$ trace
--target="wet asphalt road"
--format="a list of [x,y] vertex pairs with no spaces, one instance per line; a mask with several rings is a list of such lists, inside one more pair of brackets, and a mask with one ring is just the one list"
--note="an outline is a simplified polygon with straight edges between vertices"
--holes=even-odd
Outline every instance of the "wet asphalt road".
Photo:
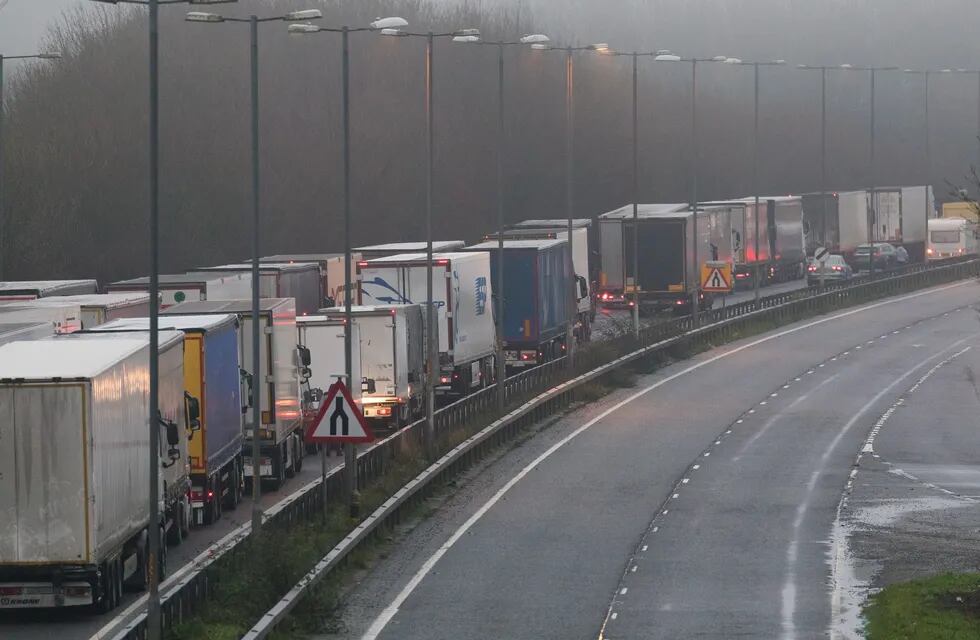
[[[980,301],[980,285],[966,282],[798,324],[717,349],[641,377],[635,385],[569,414],[468,478],[437,513],[406,534],[351,593],[336,631],[323,637],[442,638],[687,638],[824,638],[845,628],[855,610],[846,593],[860,594],[862,565],[844,562],[846,504],[842,506],[857,456],[883,414],[935,365],[980,351],[980,323],[970,305]],[[958,419],[946,425],[959,438],[970,437],[977,429]],[[933,436],[912,420],[906,438],[911,444]],[[932,463],[949,472],[949,460]],[[882,447],[890,436],[881,429]]]

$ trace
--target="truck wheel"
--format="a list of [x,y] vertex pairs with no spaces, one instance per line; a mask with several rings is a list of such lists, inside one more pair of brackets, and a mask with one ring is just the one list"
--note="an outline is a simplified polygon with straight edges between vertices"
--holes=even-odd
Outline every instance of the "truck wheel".
[[[294,446],[294,441],[291,436],[286,442],[283,449],[283,465],[285,469],[285,476],[288,478],[292,478],[296,476],[298,458]],[[288,455],[292,452],[292,456]]]
[[285,481],[285,475],[284,471],[285,463],[285,458],[284,451],[280,450],[277,455],[272,457],[272,471],[273,475],[272,479],[268,481],[271,489],[274,491],[279,489]]
[[302,442],[298,437],[296,440],[296,445],[294,448],[296,455],[294,461],[295,472],[298,473],[301,471],[303,466],[305,453]]
[[182,505],[179,503],[174,506],[173,520],[172,525],[166,532],[165,541],[167,545],[176,546],[180,544],[181,540],[181,529],[183,525],[181,521],[183,518],[183,512]]
[[111,561],[107,561],[101,565],[100,570],[101,576],[100,585],[100,598],[95,608],[97,612],[104,614],[111,612],[116,607],[115,586],[116,577],[115,564]]
[[224,506],[230,511],[235,510],[241,500],[242,485],[238,462],[234,460],[229,476],[229,481],[230,485],[227,500]]

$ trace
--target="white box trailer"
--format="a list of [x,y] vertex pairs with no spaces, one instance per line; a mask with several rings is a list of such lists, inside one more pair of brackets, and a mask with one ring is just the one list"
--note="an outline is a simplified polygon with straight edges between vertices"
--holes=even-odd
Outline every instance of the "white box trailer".
[[926,256],[927,221],[937,216],[937,211],[932,186],[903,186],[901,187],[883,187],[875,190],[877,202],[875,233],[875,241],[906,247],[911,262],[923,262]]
[[[307,315],[316,312],[323,304],[319,265],[312,263],[260,263],[260,298],[291,298],[295,300],[296,315]],[[225,275],[246,274],[250,277],[252,266],[251,262],[199,268],[199,272]],[[251,299],[251,287],[244,298],[237,297],[231,298],[229,293],[223,292],[209,296],[209,300]]]
[[[297,343],[310,351],[309,378],[302,384],[304,435],[310,422],[315,419],[324,396],[330,386],[339,380],[344,380],[346,376],[345,337],[345,324],[343,320],[334,320],[322,314],[297,317]],[[360,367],[360,341],[359,326],[352,322],[351,331],[351,345],[352,351],[350,393],[355,402],[360,402],[362,383]],[[307,450],[311,451],[316,448],[314,444],[307,442]]]
[[[400,427],[420,416],[424,409],[424,380],[425,364],[423,310],[419,304],[408,305],[352,306],[352,314],[359,336],[360,374],[362,380],[361,401],[365,417],[383,427]],[[344,308],[321,309],[323,316],[335,321],[344,321]]]
[[[302,433],[302,411],[300,389],[302,367],[297,342],[295,301],[291,298],[260,299],[259,319],[260,329],[260,358],[261,376],[253,371],[252,333],[253,329],[252,300],[186,302],[165,310],[164,315],[194,315],[235,314],[241,319],[239,334],[241,366],[251,378],[259,399],[260,421],[258,432],[262,458],[260,465],[261,478],[269,481],[277,489],[285,479],[301,469],[303,460]],[[246,421],[243,455],[244,475],[250,482],[253,473],[252,464],[251,445],[254,427],[250,409]]]
[[[261,258],[262,263],[315,263],[320,270],[321,278],[321,291],[327,305],[341,304],[345,302],[344,294],[345,286],[344,268],[345,256],[341,253],[327,253],[323,254],[283,254]],[[362,259],[361,254],[355,251],[351,253],[350,275],[351,289],[356,288],[356,263]]]
[[[75,335],[0,345],[0,442],[17,443],[0,449],[0,609],[97,605],[107,612],[121,601],[124,581],[138,587],[144,581],[147,535],[162,536],[179,525],[167,508],[158,523],[150,523],[148,501],[151,452],[147,424],[149,385],[149,340],[145,335],[94,339],[90,336]],[[161,500],[166,500],[164,489],[186,469],[186,406],[183,391],[182,335],[176,332],[160,333]],[[161,563],[165,565],[166,545],[161,546]],[[177,489],[187,489],[178,479]]]
[[[361,254],[363,260],[370,260],[402,254],[415,253],[425,253],[427,249],[427,242],[396,242],[358,247],[353,250]],[[432,241],[433,253],[439,253],[456,251],[466,246],[464,241]]]
[[7,301],[0,300],[0,321],[5,323],[16,322],[49,323],[56,334],[68,334],[82,329],[82,316],[80,304],[61,302],[58,298],[50,299],[42,299]]
[[[439,381],[435,389],[438,396],[463,396],[492,382],[494,374],[495,328],[493,316],[490,257],[488,252],[434,253],[432,271],[433,301],[438,322]],[[402,254],[358,263],[360,304],[368,305],[413,304],[427,302],[427,260],[425,254]]]
[[137,292],[123,293],[93,294],[64,296],[57,299],[80,305],[82,328],[88,329],[119,318],[145,317],[149,314],[150,302],[149,294]]
[[50,323],[2,323],[3,318],[0,316],[0,346],[8,343],[17,341],[34,340],[42,338],[50,337],[54,335],[54,326]]
[[84,279],[86,280],[55,280],[33,281],[6,281],[0,282],[0,299],[13,300],[32,300],[38,298],[54,297],[67,295],[97,293],[99,288],[96,280]]
[[[223,275],[208,273],[188,273],[184,274],[164,274],[159,276],[158,287],[160,298],[160,308],[164,309],[183,302],[213,299],[248,299],[251,295],[251,280],[248,274],[238,273]],[[105,288],[107,293],[128,292],[149,292],[150,285],[148,276],[108,284]]]

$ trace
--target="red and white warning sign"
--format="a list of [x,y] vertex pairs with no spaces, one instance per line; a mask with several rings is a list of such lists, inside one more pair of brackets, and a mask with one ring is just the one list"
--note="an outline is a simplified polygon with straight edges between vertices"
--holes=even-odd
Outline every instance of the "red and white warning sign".
[[315,443],[368,443],[376,440],[373,433],[343,382],[338,381],[330,387],[315,419],[308,428],[305,441]]

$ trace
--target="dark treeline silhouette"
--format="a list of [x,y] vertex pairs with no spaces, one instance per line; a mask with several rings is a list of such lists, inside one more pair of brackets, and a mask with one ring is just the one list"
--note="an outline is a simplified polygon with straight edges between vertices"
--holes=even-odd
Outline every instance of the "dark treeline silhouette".
[[[66,53],[61,62],[23,66],[8,85],[6,152],[7,267],[10,278],[95,277],[103,281],[147,273],[147,76],[145,11],[111,8],[69,15],[52,30],[48,45]],[[162,9],[161,42],[163,271],[168,272],[245,258],[250,248],[248,25],[183,23],[186,5]],[[284,23],[266,23],[260,35],[263,253],[334,251],[342,248],[340,90],[340,39],[338,35],[288,36]],[[360,33],[352,36],[354,243],[421,239],[425,203],[423,41]],[[437,159],[434,225],[438,238],[474,240],[493,227],[496,208],[496,49],[438,41],[435,56]],[[508,220],[564,216],[564,67],[561,53],[511,48],[507,52],[508,134],[505,141]],[[595,216],[630,201],[631,79],[628,59],[585,53],[576,55],[575,216]],[[789,67],[763,71],[760,191],[783,193],[819,190],[819,75]],[[749,195],[751,188],[752,69],[708,64],[699,67],[698,98],[701,143],[698,152],[701,199]],[[690,65],[644,62],[641,74],[641,200],[686,202],[690,197]],[[324,9],[322,24],[362,26],[379,16],[400,15],[417,31],[480,27],[486,40],[512,39],[535,28],[528,11],[480,13],[470,7],[436,8],[420,0],[295,1],[253,0],[217,7],[228,15],[271,14],[313,6]],[[922,78],[892,74],[879,79],[877,184],[925,182]],[[864,72],[837,72],[829,81],[829,188],[846,189],[869,185],[868,78]],[[976,156],[976,77],[962,76],[933,106],[934,185],[962,176]],[[580,24],[574,44],[590,42]]]

